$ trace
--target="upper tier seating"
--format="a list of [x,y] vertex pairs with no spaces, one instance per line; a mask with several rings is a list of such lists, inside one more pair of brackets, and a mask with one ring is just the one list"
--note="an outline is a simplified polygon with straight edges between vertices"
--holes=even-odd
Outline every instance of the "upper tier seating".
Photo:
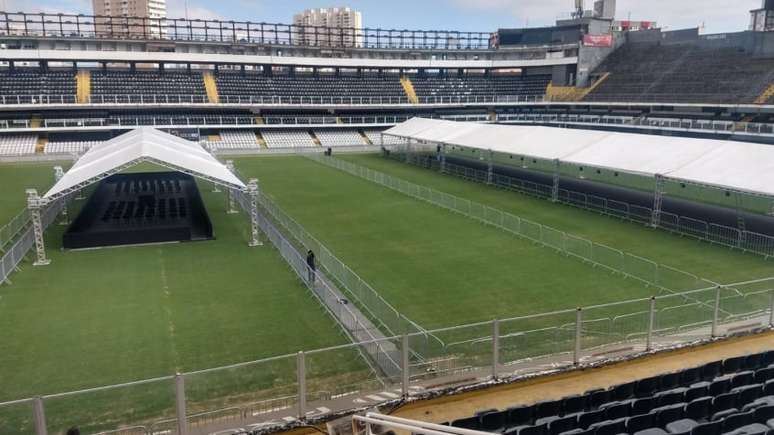
[[146,96],[151,98],[155,96],[196,96],[198,101],[207,96],[202,75],[197,72],[149,71],[97,71],[91,73],[91,88],[93,96]]
[[451,426],[514,435],[714,435],[728,434],[733,435],[769,434],[774,428],[774,350],[764,353],[732,358],[677,372],[640,380],[602,390],[596,390],[558,400],[511,408],[503,411],[493,410],[481,412],[474,416],[453,421]]
[[330,130],[315,130],[315,134],[318,138],[322,146],[342,146],[361,145],[365,145],[364,139],[356,130],[344,129],[332,129]]
[[266,143],[267,147],[272,148],[285,148],[308,147],[312,147],[316,146],[311,136],[307,131],[295,130],[275,130],[262,130],[261,133]]
[[551,79],[551,75],[533,75],[529,76],[515,75],[500,76],[494,75],[490,77],[470,75],[462,76],[451,75],[445,76],[428,75],[426,76],[412,76],[411,80],[417,96],[421,98],[430,97],[483,97],[492,96],[503,97],[526,96],[540,96],[545,95],[546,88]]
[[685,103],[750,103],[763,93],[769,83],[774,81],[774,59],[756,58],[745,52],[732,48],[709,49],[686,45],[650,45],[629,43],[623,46],[610,55],[594,72],[600,75],[609,72],[610,76],[586,97],[584,101],[631,101]]
[[38,138],[37,134],[10,134],[6,135],[0,135],[0,155],[7,156],[15,156],[34,155]]
[[220,97],[304,97],[347,98],[382,97],[405,98],[405,94],[397,76],[386,76],[366,75],[362,77],[350,76],[329,76],[323,75],[316,77],[305,75],[290,76],[284,75],[265,76],[253,73],[220,72],[217,76],[218,89]]
[[71,71],[53,71],[43,72],[37,69],[25,69],[7,70],[0,72],[0,95],[6,97],[13,97],[13,99],[6,99],[6,103],[10,104],[18,102],[14,99],[19,96],[19,104],[38,103],[41,96],[48,96],[67,103],[75,103],[76,87],[75,73]]

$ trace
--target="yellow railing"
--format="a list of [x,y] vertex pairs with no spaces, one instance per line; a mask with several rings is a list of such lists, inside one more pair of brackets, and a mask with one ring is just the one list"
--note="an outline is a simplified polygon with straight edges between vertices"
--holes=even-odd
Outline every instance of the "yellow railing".
[[754,102],[756,104],[766,104],[768,100],[774,97],[774,84],[770,84],[767,88]]
[[570,86],[556,86],[551,83],[550,82],[546,89],[546,96],[551,101],[565,101],[567,102],[580,101],[605,81],[610,75],[609,71],[603,75],[590,86],[588,87],[582,88]]

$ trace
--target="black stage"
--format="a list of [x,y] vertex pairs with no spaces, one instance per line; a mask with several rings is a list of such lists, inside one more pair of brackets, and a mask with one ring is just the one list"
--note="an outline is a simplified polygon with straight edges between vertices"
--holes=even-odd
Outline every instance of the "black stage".
[[193,177],[179,172],[158,172],[154,173],[138,173],[114,175],[102,181],[90,198],[77,218],[64,234],[63,245],[65,249],[75,249],[181,241],[207,240],[213,238],[212,225]]

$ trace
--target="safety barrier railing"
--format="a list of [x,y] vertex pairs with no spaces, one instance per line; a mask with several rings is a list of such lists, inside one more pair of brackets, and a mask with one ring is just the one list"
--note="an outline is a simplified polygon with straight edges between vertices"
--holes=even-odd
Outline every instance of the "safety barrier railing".
[[[289,421],[325,418],[363,406],[375,406],[391,401],[501,380],[507,381],[531,374],[553,372],[627,358],[658,350],[678,348],[718,338],[774,327],[774,277],[679,293],[496,320],[432,330],[432,334],[445,337],[447,345],[435,350],[434,358],[423,360],[412,359],[411,344],[420,332],[376,341],[395,348],[400,361],[398,373],[384,384],[376,381],[369,369],[350,364],[361,347],[375,344],[371,342],[356,343],[132,382],[0,403],[0,433],[61,433],[74,426],[87,433],[114,433],[120,426],[134,434],[183,433],[187,430],[207,432],[208,427],[260,430],[287,425]],[[288,247],[287,254],[293,256],[294,248]]]
[[[3,245],[0,245],[0,253],[2,253],[2,257],[0,257],[0,284],[10,282],[9,276],[16,271],[34,244],[34,236],[29,213],[25,210],[20,213],[1,229]],[[48,205],[42,213],[41,220],[44,229],[51,225],[65,208],[67,204],[71,199],[71,196],[66,196]]]
[[[774,237],[767,235],[713,223],[672,213],[661,211],[661,221],[659,228],[674,233],[730,248],[759,255],[766,258],[774,257]],[[565,204],[640,224],[651,224],[652,208],[627,203],[590,194],[563,189],[559,189],[558,201]],[[495,173],[491,180],[491,185],[549,200],[552,195],[552,186]],[[482,183],[488,182],[488,172],[447,162],[443,168],[446,174]],[[400,161],[427,168],[440,170],[440,162],[428,156],[414,155],[396,155],[391,155]]]
[[5,252],[7,245],[16,240],[18,234],[23,230],[28,227],[31,222],[31,218],[28,210],[26,208],[15,216],[7,223],[0,228],[0,253]]
[[321,267],[331,275],[347,292],[356,302],[359,307],[365,310],[370,320],[376,322],[376,326],[386,334],[394,336],[404,333],[419,333],[423,343],[414,343],[413,348],[420,356],[429,353],[429,347],[443,345],[437,338],[427,333],[425,329],[398,311],[388,302],[369,284],[356,273],[323,244],[309,233],[297,222],[289,216],[267,196],[260,191],[258,198],[258,202],[279,225],[287,230],[291,236],[307,250],[313,251]]
[[[341,303],[341,299],[333,289],[324,274],[319,271],[310,270],[303,256],[266,217],[259,213],[257,217],[259,226],[264,233],[296,274],[329,314],[336,320],[353,342],[365,342],[363,358],[367,361],[372,357],[378,366],[388,377],[399,371],[399,362],[395,359],[394,351],[387,348],[379,339],[384,338],[382,334],[363,322],[361,317],[348,305]],[[251,206],[251,200],[246,193],[235,190],[236,200],[245,213],[250,214]]]
[[[265,105],[269,106],[290,105],[335,106],[402,106],[480,104],[536,103],[546,101],[543,95],[488,95],[466,96],[429,96],[419,97],[417,102],[411,102],[405,97],[372,96],[368,97],[291,96],[237,96],[221,95],[217,104],[211,103],[206,95],[124,94],[120,95],[91,95],[85,104],[96,105],[202,105],[215,106],[227,104],[240,105]],[[74,95],[56,95],[42,94],[40,95],[8,95],[0,96],[0,104],[7,105],[65,105],[80,104]]]
[[604,268],[669,292],[683,291],[714,286],[714,282],[684,271],[565,232],[485,205],[400,179],[396,177],[345,161],[331,157],[316,155],[305,155],[310,159],[397,191],[408,196],[427,202],[484,223],[552,249],[595,266]]

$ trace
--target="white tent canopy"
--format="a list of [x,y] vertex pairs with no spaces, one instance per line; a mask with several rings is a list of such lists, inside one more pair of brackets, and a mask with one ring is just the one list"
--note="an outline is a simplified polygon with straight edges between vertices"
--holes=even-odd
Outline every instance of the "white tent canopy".
[[386,135],[427,142],[488,150],[532,158],[554,160],[575,165],[603,168],[649,176],[659,175],[674,179],[774,197],[774,146],[732,141],[658,136],[639,134],[533,126],[513,126],[470,123],[414,118],[383,132]]
[[208,180],[232,189],[244,190],[246,185],[224,165],[198,144],[149,127],[142,127],[95,146],[78,159],[72,168],[44,195],[43,199],[50,199],[72,190],[84,187],[121,170],[143,162],[150,162]]

